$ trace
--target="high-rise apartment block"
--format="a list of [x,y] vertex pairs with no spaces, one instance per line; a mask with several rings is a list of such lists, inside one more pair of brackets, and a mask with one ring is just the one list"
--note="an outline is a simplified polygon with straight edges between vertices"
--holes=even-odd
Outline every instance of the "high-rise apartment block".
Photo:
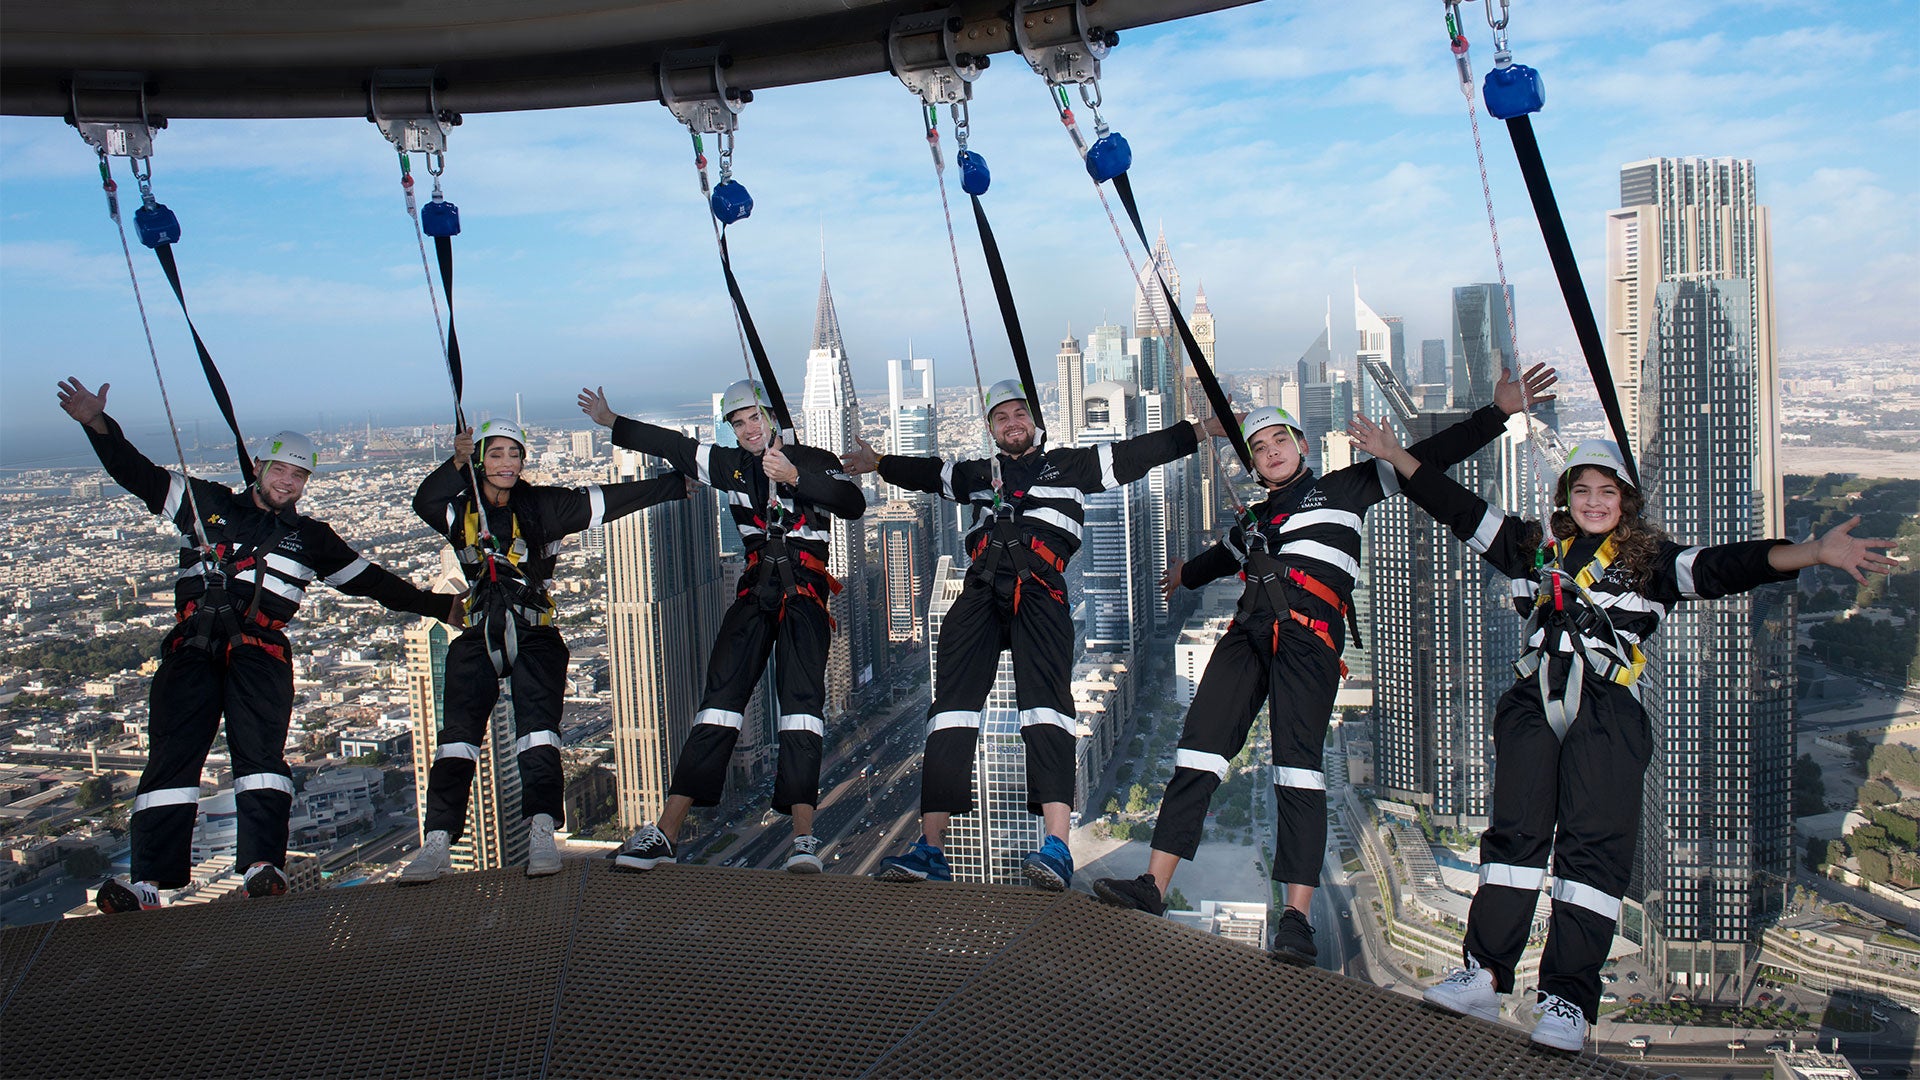
[[928,512],[933,508],[919,501],[893,500],[868,513],[878,531],[882,597],[881,610],[885,618],[886,639],[890,644],[927,643],[925,612],[936,558],[932,550]]
[[[1143,479],[1086,497],[1084,543],[1073,565],[1081,575],[1080,598],[1085,602],[1086,618],[1085,633],[1089,650],[1115,652],[1138,658],[1155,622],[1154,560],[1164,555],[1156,554],[1150,524],[1148,479]],[[1115,443],[1142,432],[1139,401],[1129,386],[1105,381],[1088,387],[1087,427],[1082,434],[1083,445],[1092,446]]]
[[1059,414],[1055,428],[1048,433],[1049,445],[1070,446],[1078,445],[1079,433],[1084,424],[1085,376],[1085,364],[1080,344],[1070,333],[1061,343],[1057,356],[1057,380],[1059,404]]

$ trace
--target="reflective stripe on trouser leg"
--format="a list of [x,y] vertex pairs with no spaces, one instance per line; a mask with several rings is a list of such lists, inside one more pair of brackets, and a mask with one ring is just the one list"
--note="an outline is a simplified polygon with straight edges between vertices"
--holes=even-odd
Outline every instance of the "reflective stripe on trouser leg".
[[280,657],[262,648],[239,648],[228,651],[225,690],[226,737],[233,764],[236,817],[236,865],[242,870],[260,862],[284,868],[293,795],[291,771],[283,757],[293,700],[292,669],[286,657],[287,640],[280,632],[257,628],[257,636],[268,645],[279,646]]
[[1076,768],[1075,737],[1056,726],[1048,724],[1022,726],[1020,733],[1025,749],[1028,777],[1027,807],[1030,814],[1041,814],[1043,803],[1072,803],[1075,795]]
[[1487,829],[1480,844],[1482,880],[1471,905],[1462,951],[1491,973],[1498,991],[1509,994],[1515,986],[1514,970],[1525,949],[1555,831],[1562,744],[1545,718],[1537,686],[1522,679],[1497,701],[1491,726],[1496,751]]
[[1025,746],[1028,771],[1027,807],[1030,813],[1040,814],[1044,803],[1072,804],[1075,792],[1075,747],[1077,723],[1071,688],[1071,670],[1075,646],[1071,615],[1065,603],[1053,599],[1041,586],[1064,588],[1056,572],[1046,567],[1036,571],[1017,610],[1009,613],[1009,641],[1021,735]]
[[[186,636],[186,624],[180,624],[162,640],[160,664],[149,689],[149,755],[138,782],[136,808],[129,821],[132,879],[149,880],[168,888],[183,886],[190,881],[191,838],[195,822],[200,779],[206,756],[218,730],[224,702],[225,667],[200,648],[172,647]],[[148,800],[140,809],[139,798]]]
[[785,618],[778,621],[775,649],[775,673],[780,713],[773,810],[790,815],[795,805],[818,805],[819,779],[824,740],[825,667],[832,634],[825,609],[810,602],[789,603]]
[[488,655],[484,628],[470,625],[450,643],[446,658],[442,725],[437,735],[435,757],[428,773],[423,832],[445,831],[454,842],[463,837],[473,778],[492,714],[499,697],[501,682]]
[[564,824],[564,768],[559,750],[559,735],[564,706],[565,673],[571,655],[558,631],[551,626],[523,625],[519,629],[519,650],[509,687],[514,709],[517,762],[521,779],[520,811],[523,819],[546,813],[558,824]]
[[709,653],[705,686],[691,730],[674,763],[668,794],[683,796],[700,807],[716,806],[723,797],[728,763],[742,731],[747,711],[773,648],[772,618],[750,598],[736,599],[725,612]]
[[936,650],[935,694],[929,710],[929,728],[921,770],[921,812],[968,813],[974,808],[971,778],[980,730],[981,711],[997,674],[1007,632],[990,582],[969,581],[943,620]]
[[1228,774],[1231,757],[1241,752],[1266,694],[1269,662],[1267,652],[1256,644],[1251,632],[1237,624],[1230,626],[1213,651],[1184,720],[1171,778],[1167,785],[1153,835],[1151,848],[1190,860],[1198,849],[1212,796]]
[[940,812],[963,814],[974,810],[972,773],[979,735],[979,727],[965,725],[936,729],[928,735],[922,763],[921,813]]
[[1562,997],[1580,1007],[1591,1025],[1596,1021],[1600,992],[1599,971],[1609,952],[1617,921],[1596,909],[1611,906],[1617,912],[1619,900],[1584,885],[1566,892],[1580,897],[1576,900],[1562,897],[1561,882],[1556,880],[1546,946],[1543,952],[1539,985],[1542,991]]
[[1316,888],[1321,876],[1327,837],[1325,780],[1322,761],[1326,735],[1340,681],[1339,656],[1308,629],[1288,619],[1275,636],[1269,627],[1269,642],[1275,646],[1268,682],[1268,711],[1272,732],[1276,824],[1273,881]]

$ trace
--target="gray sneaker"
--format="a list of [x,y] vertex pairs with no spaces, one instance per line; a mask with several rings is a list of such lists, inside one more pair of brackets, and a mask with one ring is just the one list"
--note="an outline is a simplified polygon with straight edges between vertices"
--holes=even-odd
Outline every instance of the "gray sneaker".
[[783,867],[786,872],[798,874],[815,874],[822,872],[823,864],[818,854],[822,842],[815,836],[808,834],[794,836],[791,843],[792,850]]
[[528,878],[557,874],[562,868],[561,858],[555,842],[555,824],[551,815],[537,814],[529,818],[529,854],[525,872]]
[[405,886],[425,884],[433,881],[450,869],[449,850],[450,836],[445,830],[435,830],[428,833],[415,858],[401,871],[396,880],[399,885]]
[[1469,956],[1464,967],[1452,969],[1441,981],[1423,991],[1423,999],[1430,1004],[1446,1010],[1495,1022],[1500,1021],[1501,999],[1495,988],[1492,975]]

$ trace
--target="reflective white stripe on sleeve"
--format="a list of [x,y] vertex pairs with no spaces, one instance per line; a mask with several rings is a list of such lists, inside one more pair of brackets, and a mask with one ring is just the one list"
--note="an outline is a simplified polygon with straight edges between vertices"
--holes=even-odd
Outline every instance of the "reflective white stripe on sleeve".
[[559,734],[553,731],[542,730],[532,732],[517,739],[513,750],[517,756],[537,747],[548,746],[558,749],[561,745]]
[[941,491],[946,497],[957,501],[959,497],[955,494],[953,483],[954,463],[950,461],[943,461],[940,470]]
[[1676,558],[1674,563],[1678,591],[1685,599],[1699,599],[1703,598],[1696,592],[1694,577],[1694,563],[1703,548],[1695,546],[1684,550]]
[[1664,617],[1667,608],[1663,603],[1652,600],[1638,593],[1632,592],[1614,593],[1592,592],[1593,599],[1601,606],[1610,610],[1645,612]]
[[[356,559],[331,575],[327,575],[323,580],[329,585],[338,588],[351,581],[371,565],[363,556]],[[277,557],[269,556],[269,565],[272,565],[272,560]]]
[[[286,578],[294,579],[303,584],[313,579],[317,573],[315,569],[303,561],[276,552],[266,554],[262,560],[269,569]],[[250,579],[252,573],[244,571],[238,576]]]
[[1076,488],[1068,487],[1042,486],[1034,486],[1027,489],[1026,494],[1036,498],[1055,499],[1063,499],[1083,504],[1086,494]]
[[303,587],[282,580],[272,575],[264,575],[262,579],[262,586],[268,592],[291,601],[297,605],[303,602],[305,591]]
[[977,711],[948,711],[935,714],[929,719],[929,732],[948,728],[969,727],[978,729],[982,722],[981,713]]
[[698,481],[711,485],[710,463],[712,444],[701,443],[696,446],[695,459]]
[[777,728],[778,732],[797,731],[809,732],[824,739],[824,723],[821,717],[809,714],[783,714],[778,719]]
[[1585,883],[1557,877],[1550,892],[1554,900],[1573,904],[1594,912],[1610,920],[1618,921],[1622,900]]
[[1229,761],[1224,755],[1182,748],[1177,749],[1174,764],[1176,769],[1183,768],[1214,773],[1222,782],[1226,779],[1229,769]]
[[590,529],[603,523],[606,511],[606,502],[603,488],[599,485],[590,485],[586,488],[591,510],[590,520],[585,527]]
[[728,504],[735,506],[742,506],[751,508],[756,505],[751,494],[745,491],[729,490],[726,493]]
[[1082,525],[1061,512],[1045,507],[1032,507],[1022,511],[1020,516],[1023,520],[1043,522],[1071,536],[1077,541],[1082,537]]
[[1076,732],[1077,724],[1074,717],[1050,708],[1019,709],[1019,720],[1022,727],[1041,725],[1049,725],[1058,727],[1072,734]]
[[1477,554],[1485,554],[1497,536],[1505,520],[1504,514],[1490,505],[1485,512],[1475,532],[1467,541],[1469,547]]
[[1534,580],[1523,578],[1513,578],[1509,583],[1511,596],[1524,599],[1530,599],[1538,593],[1538,584]]
[[1096,451],[1096,456],[1101,468],[1101,482],[1103,486],[1102,490],[1110,490],[1121,486],[1115,473],[1112,444],[1101,444]]
[[1325,775],[1322,771],[1308,769],[1280,766],[1272,766],[1272,783],[1277,787],[1324,791],[1326,787]]
[[707,724],[741,730],[743,726],[744,716],[742,712],[717,709],[702,709],[695,715],[694,724]]
[[169,482],[168,490],[163,503],[162,514],[170,520],[178,514],[186,493],[186,483],[178,474],[168,472]]
[[269,790],[282,792],[290,796],[295,795],[293,783],[290,778],[276,773],[253,773],[234,777],[233,790],[236,796],[252,791]]
[[1284,534],[1315,526],[1334,525],[1344,527],[1359,533],[1363,526],[1363,520],[1359,514],[1344,510],[1329,508],[1323,508],[1292,513],[1277,532]]
[[1320,561],[1339,569],[1350,577],[1357,578],[1359,574],[1359,568],[1356,560],[1338,549],[1328,545],[1308,540],[1297,540],[1283,544],[1276,553],[1300,555]]
[[136,795],[132,813],[160,807],[176,805],[197,806],[199,795],[199,787],[164,788]]
[[1534,891],[1539,890],[1544,880],[1545,872],[1543,868],[1521,866],[1509,864],[1484,863],[1480,866],[1479,877],[1481,885],[1494,885],[1511,888]]
[[440,744],[436,749],[435,760],[455,758],[478,762],[481,748],[477,744],[462,742],[446,742]]
[[1399,477],[1396,470],[1385,459],[1375,458],[1374,462],[1380,483],[1385,494],[1389,496],[1399,493],[1401,488]]

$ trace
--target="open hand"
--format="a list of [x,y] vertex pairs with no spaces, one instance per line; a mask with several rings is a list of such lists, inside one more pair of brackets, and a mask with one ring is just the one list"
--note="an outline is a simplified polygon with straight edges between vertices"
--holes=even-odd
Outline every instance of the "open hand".
[[454,464],[458,467],[465,467],[472,458],[474,447],[474,430],[470,427],[456,433],[454,448]]
[[1181,576],[1184,565],[1184,560],[1174,560],[1160,578],[1158,585],[1165,599],[1171,600],[1175,593],[1181,586]]
[[1536,364],[1527,369],[1521,381],[1516,381],[1512,378],[1510,370],[1503,368],[1494,393],[1494,403],[1508,414],[1514,414],[1554,399],[1555,395],[1545,392],[1557,382],[1557,372],[1543,364]]
[[590,389],[582,387],[577,399],[581,411],[596,423],[602,426],[612,426],[616,418],[616,413],[611,409],[604,392],[604,387]]
[[1858,538],[1851,536],[1851,530],[1861,522],[1860,516],[1856,515],[1821,535],[1817,542],[1817,555],[1819,563],[1847,571],[1860,584],[1868,583],[1863,571],[1885,574],[1890,574],[1899,567],[1901,561],[1874,549],[1891,549],[1896,541],[1881,539]]
[[840,455],[843,468],[849,475],[859,475],[876,471],[877,467],[878,455],[872,446],[856,434],[856,449],[850,450]]
[[103,418],[109,383],[103,383],[97,391],[89,391],[77,377],[70,378],[58,384],[59,403],[65,412],[76,421],[101,434],[107,434],[108,428]]

